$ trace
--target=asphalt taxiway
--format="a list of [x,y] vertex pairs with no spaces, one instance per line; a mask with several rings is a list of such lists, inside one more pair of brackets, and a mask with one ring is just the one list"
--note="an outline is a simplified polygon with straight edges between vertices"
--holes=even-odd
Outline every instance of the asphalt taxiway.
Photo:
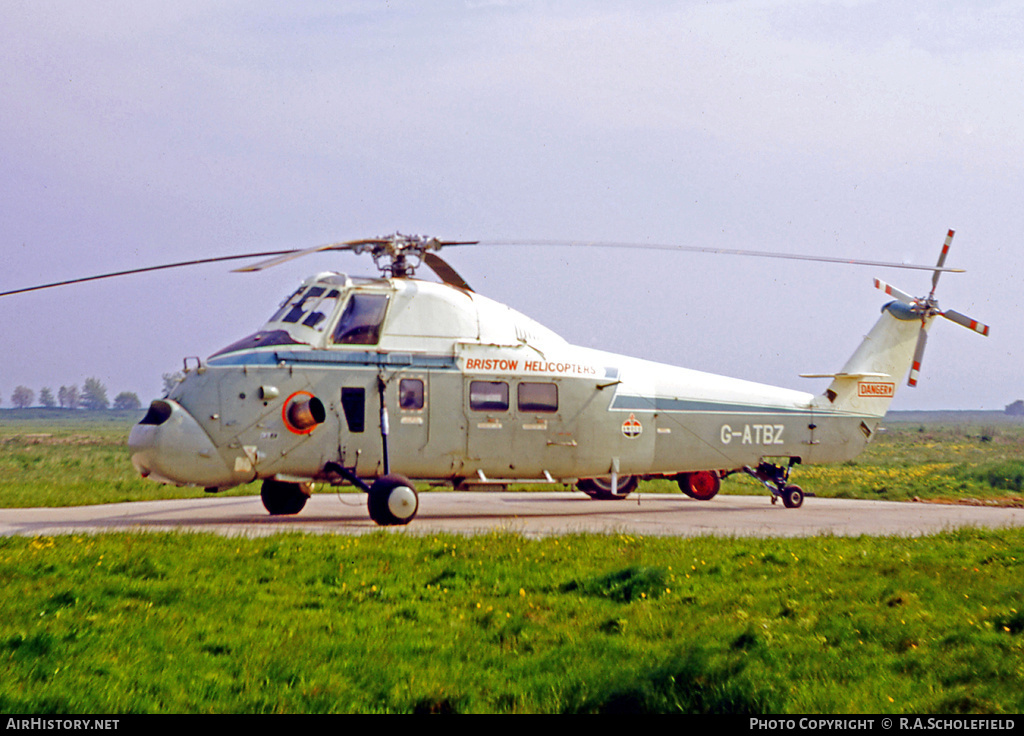
[[[578,533],[596,533],[686,537],[706,535],[754,537],[923,535],[967,527],[990,528],[1024,526],[1024,509],[981,506],[808,498],[801,509],[788,509],[764,496],[719,496],[709,502],[699,502],[677,494],[636,494],[619,501],[594,501],[577,492],[430,492],[421,494],[418,516],[407,527],[388,527],[392,532],[473,534],[503,531],[534,537]],[[289,532],[328,534],[364,534],[382,529],[368,518],[364,495],[353,493],[314,495],[299,515],[270,517],[257,496],[235,497],[205,496],[187,499],[73,507],[0,510],[0,535],[55,535],[60,534],[143,531],[187,531],[252,536]]]

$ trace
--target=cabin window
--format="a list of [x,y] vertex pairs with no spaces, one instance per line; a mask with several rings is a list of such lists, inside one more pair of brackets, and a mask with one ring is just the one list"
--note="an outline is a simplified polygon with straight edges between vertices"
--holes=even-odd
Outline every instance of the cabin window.
[[372,345],[378,343],[385,312],[388,302],[388,294],[353,293],[349,299],[334,331],[333,340],[334,344],[349,344]]
[[553,383],[522,382],[517,387],[517,405],[520,412],[556,412],[558,408],[558,392],[557,385]]
[[470,408],[475,411],[507,411],[509,407],[509,387],[507,383],[499,381],[471,381],[470,386]]
[[342,405],[349,431],[353,433],[363,433],[365,428],[365,389],[361,387],[343,387],[341,397]]
[[422,410],[424,406],[424,384],[422,380],[418,379],[401,379],[399,386],[399,405],[402,410],[413,411]]

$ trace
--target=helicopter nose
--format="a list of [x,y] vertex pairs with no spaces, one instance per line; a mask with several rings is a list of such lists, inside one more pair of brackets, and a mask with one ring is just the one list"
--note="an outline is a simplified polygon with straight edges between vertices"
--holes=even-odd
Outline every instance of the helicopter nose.
[[251,477],[238,477],[223,459],[207,433],[189,412],[173,400],[161,399],[152,402],[146,415],[131,431],[129,438],[132,464],[142,476],[166,484],[198,486],[209,488],[225,488],[249,481]]

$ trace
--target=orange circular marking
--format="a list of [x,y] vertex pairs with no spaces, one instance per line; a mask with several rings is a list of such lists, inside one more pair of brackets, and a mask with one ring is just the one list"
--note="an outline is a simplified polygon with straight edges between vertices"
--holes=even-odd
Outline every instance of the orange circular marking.
[[301,429],[294,426],[288,418],[287,411],[294,398],[301,395],[307,396],[311,399],[316,398],[313,394],[307,391],[301,390],[295,392],[288,396],[282,407],[282,417],[285,427],[292,433],[300,435],[307,435],[313,432],[319,425],[315,424],[306,429]]

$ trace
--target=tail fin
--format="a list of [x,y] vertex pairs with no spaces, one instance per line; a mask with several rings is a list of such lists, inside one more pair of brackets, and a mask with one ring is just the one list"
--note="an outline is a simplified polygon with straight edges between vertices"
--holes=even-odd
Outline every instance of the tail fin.
[[[885,415],[895,395],[896,388],[911,368],[922,325],[922,316],[913,312],[907,305],[897,301],[883,306],[882,315],[840,372],[833,374],[810,376],[806,377],[830,377],[834,379],[817,403],[831,411],[881,417]],[[933,317],[924,317],[924,330],[928,328]]]
[[[909,385],[916,386],[927,340],[927,332],[934,318],[939,316],[986,336],[990,327],[954,310],[942,311],[934,297],[940,274],[946,270],[945,263],[955,231],[949,229],[932,278],[932,288],[927,297],[916,298],[878,279],[874,281],[876,288],[897,299],[883,307],[881,317],[840,373],[814,377],[829,377],[833,380],[824,396],[815,399],[815,406],[827,411],[880,418],[884,416],[894,398],[896,386],[910,370]],[[876,423],[860,424],[869,438]]]

